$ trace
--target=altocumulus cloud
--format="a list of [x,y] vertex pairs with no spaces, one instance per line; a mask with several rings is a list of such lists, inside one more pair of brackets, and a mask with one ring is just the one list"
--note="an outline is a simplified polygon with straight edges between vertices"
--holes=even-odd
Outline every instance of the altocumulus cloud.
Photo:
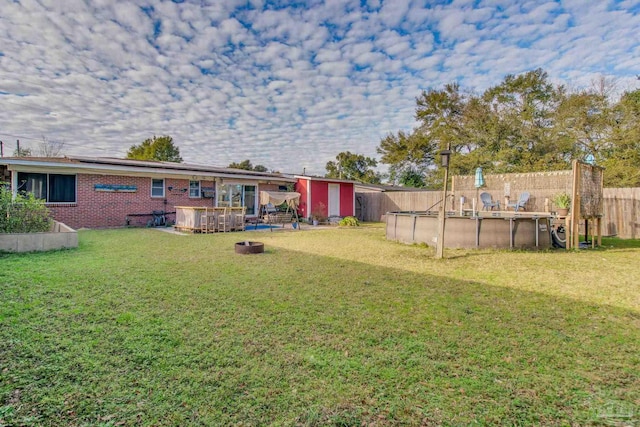
[[640,26],[640,6],[637,1],[565,1],[463,0],[450,2],[406,0],[342,0],[298,2],[250,0],[225,1],[3,0],[0,23],[0,136],[10,154],[16,138],[35,149],[42,137],[65,142],[65,153],[102,156],[124,156],[128,147],[154,135],[172,135],[186,161],[223,166],[246,159],[286,172],[324,173],[324,164],[345,150],[376,157],[376,145],[387,133],[414,127],[415,98],[423,90],[453,81],[478,91],[500,82],[505,75],[543,67],[554,80],[576,87],[587,86],[598,76],[616,77],[619,90],[636,89],[640,58],[637,30]]

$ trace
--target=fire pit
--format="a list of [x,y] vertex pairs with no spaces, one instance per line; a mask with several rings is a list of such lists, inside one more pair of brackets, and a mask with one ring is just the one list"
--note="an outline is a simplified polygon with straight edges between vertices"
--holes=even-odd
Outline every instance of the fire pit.
[[264,244],[261,242],[257,242],[246,241],[242,242],[237,242],[235,245],[235,252],[239,254],[256,254],[264,252]]

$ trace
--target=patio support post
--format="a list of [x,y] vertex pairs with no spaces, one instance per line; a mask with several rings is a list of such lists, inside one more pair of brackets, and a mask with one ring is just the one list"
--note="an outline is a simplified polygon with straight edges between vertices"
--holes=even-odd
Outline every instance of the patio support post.
[[442,162],[442,166],[444,169],[444,180],[442,202],[439,209],[438,228],[438,233],[437,238],[435,259],[441,259],[444,255],[444,240],[445,230],[446,212],[445,213],[446,204],[448,179],[449,165],[449,160],[451,153],[449,144],[446,150],[442,150],[440,154]]

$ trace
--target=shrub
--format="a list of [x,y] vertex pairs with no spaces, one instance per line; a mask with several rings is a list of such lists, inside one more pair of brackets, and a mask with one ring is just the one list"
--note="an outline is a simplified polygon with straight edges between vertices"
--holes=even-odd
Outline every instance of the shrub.
[[342,226],[358,226],[360,225],[358,219],[352,216],[348,216],[339,221],[339,225]]
[[14,200],[11,192],[3,186],[0,186],[0,233],[18,233],[45,232],[50,230],[52,220],[50,216],[50,213],[43,200],[36,199],[33,194],[24,195],[18,194]]

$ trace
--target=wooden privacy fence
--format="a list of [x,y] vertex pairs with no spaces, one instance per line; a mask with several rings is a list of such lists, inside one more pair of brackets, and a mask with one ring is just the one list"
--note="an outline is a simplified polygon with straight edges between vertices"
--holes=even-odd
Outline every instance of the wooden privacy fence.
[[603,195],[604,201],[603,235],[615,235],[622,238],[630,238],[635,239],[640,238],[640,188],[603,188]]
[[370,192],[356,193],[357,204],[356,202],[357,213],[360,220],[377,222],[381,221],[381,217],[387,212],[408,211],[423,211],[428,210],[432,205],[436,205],[430,209],[435,210],[438,208],[437,202],[441,200],[442,192],[434,191],[415,191],[411,192]]
[[[602,222],[603,226],[603,236],[617,236],[623,238],[640,238],[640,188],[604,188],[603,193],[603,204],[604,214]],[[438,210],[438,203],[442,196],[442,191],[413,191],[411,192],[357,192],[356,197],[361,205],[359,211],[359,218],[364,221],[380,221],[385,212]],[[566,190],[562,187],[544,190],[532,187],[530,191],[532,195],[532,203],[526,207],[528,211],[545,211],[545,199],[551,200],[558,192]],[[449,199],[447,205],[447,210],[459,210],[460,194],[456,191]],[[466,196],[465,207],[470,207],[472,198],[475,197],[475,189],[469,189],[459,193]],[[500,191],[489,191],[496,200],[500,200],[502,205],[504,194]],[[516,197],[520,190],[512,188],[512,198]]]

